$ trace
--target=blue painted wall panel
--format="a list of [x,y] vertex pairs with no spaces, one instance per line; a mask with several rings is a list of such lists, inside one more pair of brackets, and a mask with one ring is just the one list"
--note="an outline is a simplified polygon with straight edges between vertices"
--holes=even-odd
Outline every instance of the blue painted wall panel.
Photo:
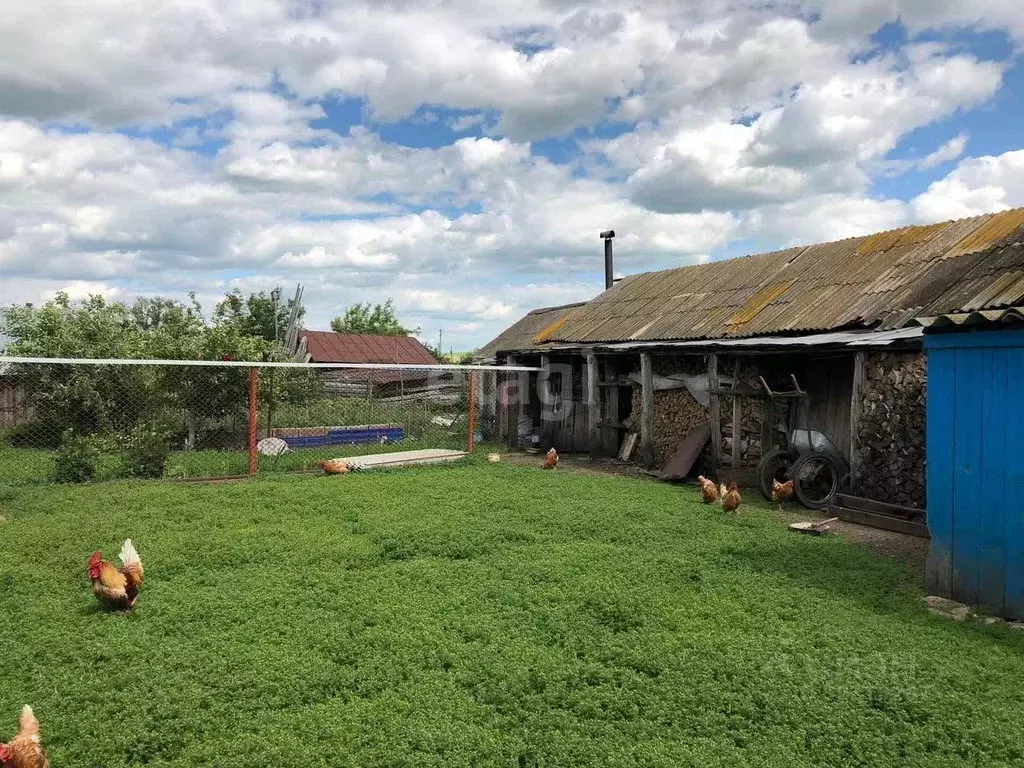
[[1004,605],[1004,547],[1005,541],[1004,518],[1006,507],[1005,491],[1007,472],[1007,349],[985,348],[983,354],[981,412],[981,453],[980,492],[976,509],[978,522],[979,548],[977,553],[978,583],[978,602],[999,611]]
[[980,349],[959,349],[957,353],[957,395],[954,411],[954,434],[955,444],[954,467],[952,588],[962,601],[971,604],[978,602],[978,563],[981,529],[980,517],[981,483],[980,479],[982,452],[981,409],[984,351]]
[[924,337],[928,358],[928,407],[927,426],[929,525],[932,538],[927,574],[928,591],[970,603],[981,604],[1011,618],[1024,618],[1024,330],[981,333],[959,333]]
[[951,349],[928,351],[926,452],[927,460],[927,521],[931,538],[931,546],[926,568],[926,582],[929,593],[945,596],[951,595],[952,585],[951,578],[953,526],[954,403],[956,396],[956,351]]
[[1024,455],[1024,398],[1024,348],[1007,350],[1008,407],[1007,411],[1008,461],[1004,526],[1005,536],[1004,549],[1005,571],[1005,613],[1010,616],[1024,619]]

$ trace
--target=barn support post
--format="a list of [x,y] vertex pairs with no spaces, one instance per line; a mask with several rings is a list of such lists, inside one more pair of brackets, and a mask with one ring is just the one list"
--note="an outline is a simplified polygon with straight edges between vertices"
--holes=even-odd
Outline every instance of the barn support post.
[[[520,419],[529,403],[529,373],[518,371],[509,372],[510,382],[515,382],[515,387],[510,386],[505,390],[508,401],[508,443],[510,448],[517,448],[519,444],[519,436],[518,432]],[[509,366],[517,366],[522,362],[516,355],[508,355],[507,362]]]
[[644,464],[648,467],[652,467],[655,461],[653,444],[654,434],[654,394],[653,371],[650,353],[645,352],[640,355],[641,363],[641,454]]
[[718,371],[718,355],[713,353],[708,356],[708,367],[710,402],[709,414],[710,420],[710,431],[713,459],[713,465],[716,469],[720,468],[721,462],[722,435],[721,428],[721,406],[718,390],[719,386]]
[[541,354],[541,370],[538,376],[538,395],[540,399],[541,410],[540,415],[540,433],[543,447],[547,448],[553,446],[544,446],[543,442],[553,440],[552,429],[553,407],[550,383],[551,371],[551,365],[550,356],[546,354]]
[[600,440],[598,423],[600,419],[600,394],[598,384],[598,364],[596,354],[591,351],[586,354],[585,362],[586,368],[586,390],[588,438],[591,456],[597,456],[599,452],[599,444]]
[[850,454],[849,458],[850,468],[850,481],[851,492],[856,494],[859,482],[859,426],[862,404],[861,402],[865,371],[865,353],[861,351],[855,354],[853,379],[850,408]]
[[769,396],[765,395],[761,400],[761,456],[764,457],[773,449],[774,435],[774,402]]
[[258,426],[258,417],[259,369],[253,366],[249,371],[248,400],[248,474],[250,478],[255,477],[258,470],[258,455],[257,448]]

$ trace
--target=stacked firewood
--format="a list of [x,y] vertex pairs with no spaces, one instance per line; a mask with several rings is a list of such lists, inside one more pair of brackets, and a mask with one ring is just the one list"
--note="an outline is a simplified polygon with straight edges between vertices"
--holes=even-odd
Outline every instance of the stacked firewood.
[[[654,395],[654,429],[653,442],[656,466],[663,466],[674,453],[680,440],[693,428],[708,421],[708,410],[698,403],[686,388],[672,390],[656,391]],[[632,399],[632,413],[624,424],[633,431],[640,432],[641,388],[634,385]],[[639,452],[633,456],[639,461]]]
[[[760,400],[749,397],[740,397],[740,455],[744,464],[755,464],[761,459],[761,414],[762,406]],[[731,397],[722,397],[721,420],[723,459],[726,463],[731,462],[733,430],[733,406]]]
[[878,353],[867,355],[865,365],[858,436],[859,494],[878,501],[925,509],[925,418],[926,366],[924,356],[918,353]]

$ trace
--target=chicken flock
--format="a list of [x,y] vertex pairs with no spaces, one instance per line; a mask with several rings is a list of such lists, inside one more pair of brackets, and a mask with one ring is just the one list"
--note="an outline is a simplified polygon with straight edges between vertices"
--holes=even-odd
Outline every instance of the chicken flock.
[[[95,598],[107,609],[125,612],[131,611],[135,605],[142,587],[144,572],[142,561],[131,539],[127,539],[119,552],[119,567],[104,559],[100,551],[94,552],[88,560],[87,573]],[[25,705],[20,716],[19,731],[8,743],[0,743],[0,768],[48,768],[49,764],[42,742],[40,725],[31,706]]]
[[705,504],[713,504],[718,500],[726,512],[737,513],[742,502],[742,497],[737,485],[733,483],[727,486],[723,483],[718,486],[711,480],[701,475],[696,478],[702,494],[702,499]]
[[[120,568],[103,559],[101,551],[94,552],[88,562],[87,571],[95,597],[108,609],[126,612],[133,609],[138,599],[143,582],[144,570],[141,559],[131,539],[123,543],[119,556]],[[49,763],[42,745],[40,725],[30,705],[25,705],[21,713],[18,734],[7,743],[0,743],[0,768],[49,768]],[[725,512],[737,513],[742,503],[742,497],[736,483],[717,485],[705,476],[698,476],[697,480],[704,504],[720,503]],[[793,481],[781,482],[776,480],[773,485],[772,500],[780,504],[793,498]],[[337,459],[318,462],[318,466],[328,474],[346,474],[351,470],[346,461]],[[555,449],[551,448],[545,455],[541,469],[556,469],[559,457]]]

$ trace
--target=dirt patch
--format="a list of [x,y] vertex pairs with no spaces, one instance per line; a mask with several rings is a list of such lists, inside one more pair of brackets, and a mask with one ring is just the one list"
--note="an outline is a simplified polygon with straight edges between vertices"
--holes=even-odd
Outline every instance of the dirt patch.
[[[556,471],[562,471],[605,474],[634,477],[653,481],[657,479],[646,472],[643,468],[631,463],[609,458],[599,458],[593,459],[587,456],[559,454],[559,459]],[[518,466],[539,467],[543,464],[544,454],[517,453],[501,454],[501,460]]]

